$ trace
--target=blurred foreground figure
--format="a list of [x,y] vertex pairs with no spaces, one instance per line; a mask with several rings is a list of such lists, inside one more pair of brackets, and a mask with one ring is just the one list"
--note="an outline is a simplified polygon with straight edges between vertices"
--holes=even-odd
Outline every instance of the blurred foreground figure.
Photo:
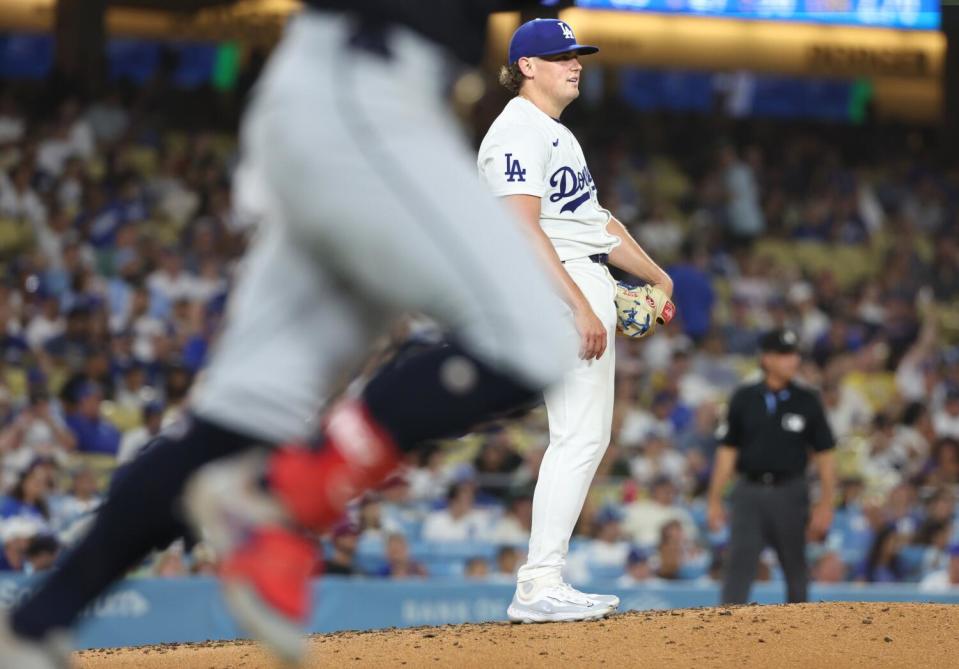
[[[297,660],[305,647],[299,631],[309,614],[308,590],[316,549],[300,530],[322,531],[340,517],[348,500],[388,476],[404,452],[423,440],[461,433],[474,424],[537,400],[541,389],[564,374],[563,361],[575,359],[577,340],[572,320],[518,222],[477,183],[472,158],[442,97],[450,57],[479,62],[489,12],[534,3],[452,0],[443,3],[317,2],[291,21],[261,80],[242,127],[243,177],[235,196],[262,220],[230,303],[225,331],[192,396],[186,418],[154,439],[136,459],[116,473],[109,495],[88,534],[43,584],[13,610],[0,635],[0,667],[67,667],[70,653],[62,635],[91,601],[153,550],[164,547],[186,531],[180,502],[189,476],[211,461],[235,457],[210,471],[192,488],[190,509],[224,562],[222,574],[228,603],[246,628],[286,659]],[[422,349],[383,369],[355,396],[329,411],[322,431],[314,422],[339,377],[359,365],[372,341],[402,311],[423,311],[455,333],[452,342]],[[268,447],[291,442],[305,445],[272,451]]]

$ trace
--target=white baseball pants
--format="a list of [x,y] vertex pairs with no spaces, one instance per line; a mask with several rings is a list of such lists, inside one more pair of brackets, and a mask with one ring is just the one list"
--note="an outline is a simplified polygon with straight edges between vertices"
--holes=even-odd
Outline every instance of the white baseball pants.
[[370,343],[400,311],[423,311],[455,330],[466,347],[489,364],[516,375],[527,383],[544,386],[560,377],[578,342],[567,311],[535,260],[535,252],[504,205],[495,201],[478,182],[472,155],[439,93],[446,57],[428,42],[404,29],[394,29],[388,38],[389,58],[350,47],[351,24],[343,17],[308,11],[293,20],[261,79],[241,132],[246,172],[263,182],[245,196],[258,201],[264,218],[228,307],[225,329],[190,401],[199,416],[271,442],[305,437],[337,378],[360,362]]
[[607,349],[598,360],[586,361],[580,360],[546,394],[550,441],[542,462],[534,494],[531,534],[527,562],[518,572],[518,582],[559,578],[565,563],[572,532],[581,512],[591,483],[610,441],[614,396],[615,343],[617,316],[615,304],[615,282],[606,267],[584,259],[566,262],[565,267],[607,329]]

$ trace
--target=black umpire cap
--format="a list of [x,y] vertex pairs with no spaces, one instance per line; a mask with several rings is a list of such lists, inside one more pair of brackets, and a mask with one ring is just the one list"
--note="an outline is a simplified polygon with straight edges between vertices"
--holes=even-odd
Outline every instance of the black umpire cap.
[[759,343],[760,350],[764,353],[794,353],[798,351],[798,345],[799,341],[796,333],[788,329],[776,329],[766,333],[760,338]]

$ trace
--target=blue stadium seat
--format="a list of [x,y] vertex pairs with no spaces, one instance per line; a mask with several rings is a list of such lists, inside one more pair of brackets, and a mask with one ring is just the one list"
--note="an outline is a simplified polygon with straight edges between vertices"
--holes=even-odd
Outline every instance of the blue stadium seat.
[[423,525],[422,521],[403,521],[397,520],[400,532],[410,541],[416,541],[420,539]]
[[701,533],[705,535],[709,533],[708,526],[708,509],[705,503],[694,503],[689,504],[686,508],[690,513],[694,522]]
[[591,581],[614,581],[623,575],[625,570],[625,565],[588,564],[588,569]]
[[865,516],[857,509],[840,509],[835,513],[833,526],[829,543],[837,545],[840,554],[847,565],[858,565],[865,557],[873,541],[874,533]]
[[439,559],[437,560],[426,560],[422,561],[428,573],[431,578],[445,578],[462,577],[465,570],[465,562],[460,560]]
[[707,560],[695,560],[687,563],[682,566],[679,571],[679,580],[694,580],[703,576],[707,573],[709,565]]
[[381,537],[365,534],[358,540],[357,551],[357,555],[383,555],[385,552],[385,543]]
[[497,548],[494,544],[484,542],[466,543],[452,542],[448,543],[426,542],[410,542],[410,551],[413,558],[419,560],[427,560],[439,558],[466,560],[473,557],[480,557],[491,560],[495,555]]
[[918,581],[921,575],[921,570],[923,559],[928,547],[920,545],[909,545],[902,548],[899,553],[899,562],[905,573],[904,580],[909,581]]
[[865,552],[856,548],[850,549],[839,549],[838,553],[844,564],[855,570],[860,566],[865,559]]
[[387,561],[383,555],[368,554],[362,555],[358,554],[354,562],[357,571],[363,574],[377,574],[387,566]]

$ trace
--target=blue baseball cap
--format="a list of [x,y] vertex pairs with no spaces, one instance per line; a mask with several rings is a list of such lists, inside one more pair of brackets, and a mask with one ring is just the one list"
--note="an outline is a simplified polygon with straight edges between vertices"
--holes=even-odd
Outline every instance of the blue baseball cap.
[[596,522],[601,525],[613,522],[621,522],[623,516],[617,508],[610,506],[606,506],[596,515]]
[[556,19],[534,19],[523,24],[514,32],[509,45],[508,61],[511,65],[523,57],[546,56],[575,51],[581,55],[591,54],[599,51],[598,47],[577,43],[575,36],[571,27],[563,21]]

